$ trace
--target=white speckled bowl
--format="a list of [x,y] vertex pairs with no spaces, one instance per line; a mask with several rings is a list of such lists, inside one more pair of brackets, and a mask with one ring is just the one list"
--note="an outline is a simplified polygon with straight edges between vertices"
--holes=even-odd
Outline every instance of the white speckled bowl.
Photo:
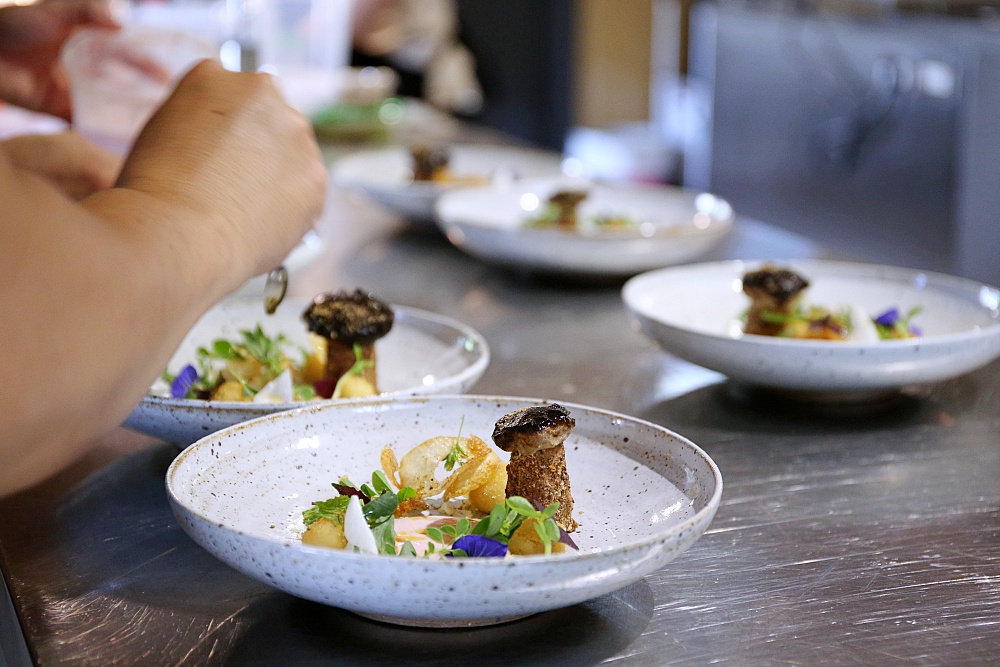
[[[380,204],[402,215],[429,224],[435,216],[434,206],[439,196],[457,187],[461,187],[462,183],[413,182],[410,152],[404,147],[396,147],[357,151],[341,158],[332,165],[331,180],[341,187],[358,189]],[[465,178],[471,177],[488,179],[498,174],[513,178],[546,178],[560,176],[562,159],[559,154],[535,149],[473,144],[457,144],[449,148],[449,169],[454,176]]]
[[[392,330],[376,343],[378,384],[383,396],[394,397],[424,394],[461,393],[470,389],[486,370],[490,359],[489,345],[479,333],[456,320],[425,311],[394,305],[395,321]],[[302,407],[302,402],[265,404],[171,398],[167,384],[158,380],[123,423],[126,427],[174,443],[188,445],[210,433],[234,424],[277,412]],[[272,317],[265,315],[260,297],[226,299],[201,318],[187,335],[167,366],[174,373],[195,360],[197,347],[207,345],[217,338],[238,339],[240,330],[253,328],[259,323],[268,335],[283,333],[296,344],[308,347],[308,334],[301,316],[308,304],[306,300],[286,299]],[[340,401],[315,401],[320,404]]]
[[969,280],[911,269],[855,263],[812,260],[776,262],[799,273],[811,282],[802,301],[832,307],[856,303],[874,316],[893,306],[904,312],[919,305],[923,310],[912,320],[923,332],[921,338],[870,343],[803,340],[739,334],[737,319],[750,303],[742,291],[742,274],[760,267],[762,261],[734,261],[700,264],[661,270],[637,276],[624,285],[622,295],[635,325],[667,351],[689,361],[717,371],[743,383],[775,389],[835,394],[880,391],[955,377],[979,367],[1000,356],[1000,292],[996,288]]
[[[652,269],[690,261],[704,254],[719,244],[731,230],[735,216],[730,203],[713,195],[672,186],[642,185],[602,185],[578,179],[547,179],[454,190],[441,196],[436,205],[438,225],[453,244],[472,255],[492,262],[534,270],[600,276],[628,276]],[[525,222],[535,215],[553,193],[566,189],[587,191],[588,195],[577,208],[580,220],[588,220],[601,216],[622,216],[638,222],[635,228],[599,230],[585,227],[582,231],[525,227]]]
[[578,603],[624,587],[667,564],[695,542],[709,524],[719,504],[723,484],[717,466],[699,447],[661,426],[616,413],[565,403],[577,425],[567,441],[567,461],[580,527],[574,536],[582,551],[550,556],[440,560],[364,555],[300,544],[301,513],[315,501],[335,496],[329,484],[345,474],[356,480],[369,479],[385,443],[393,446],[399,456],[428,437],[457,433],[464,416],[463,432],[489,440],[496,420],[509,411],[545,401],[522,398],[471,396],[432,396],[390,400],[371,399],[303,408],[237,425],[200,440],[181,454],[168,469],[166,481],[170,502],[181,526],[204,548],[239,571],[290,594],[396,623],[441,627],[483,625]]

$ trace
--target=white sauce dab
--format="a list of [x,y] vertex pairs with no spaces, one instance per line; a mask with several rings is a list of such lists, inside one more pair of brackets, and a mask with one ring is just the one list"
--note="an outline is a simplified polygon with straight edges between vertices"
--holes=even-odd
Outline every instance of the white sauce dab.
[[364,516],[359,499],[355,496],[350,496],[344,519],[344,535],[348,543],[347,550],[351,551],[356,546],[361,553],[377,554],[378,550],[375,539]]
[[293,401],[293,384],[290,370],[287,369],[274,379],[262,387],[260,391],[254,395],[252,402],[257,403],[284,403]]
[[880,341],[877,330],[870,315],[862,308],[855,304],[850,308],[851,328],[849,340],[865,343],[875,343]]

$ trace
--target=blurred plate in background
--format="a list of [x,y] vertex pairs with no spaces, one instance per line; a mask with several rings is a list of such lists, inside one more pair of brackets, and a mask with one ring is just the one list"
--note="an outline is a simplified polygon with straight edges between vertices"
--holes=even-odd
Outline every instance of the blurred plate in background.
[[[735,213],[726,201],[713,195],[669,186],[637,185],[602,185],[574,179],[549,179],[455,190],[442,196],[436,207],[439,225],[453,244],[472,255],[495,262],[533,270],[604,276],[627,276],[651,269],[691,260],[705,253],[720,243],[732,228]],[[577,209],[577,228],[541,227],[532,222],[544,211],[549,196],[562,191],[579,191],[588,193]],[[608,218],[618,221],[610,224],[596,222]]]
[[331,174],[333,182],[341,187],[359,189],[375,201],[399,214],[417,221],[432,222],[435,213],[434,206],[439,196],[455,188],[488,183],[494,180],[509,181],[523,179],[551,178],[560,176],[562,160],[559,154],[540,150],[487,145],[457,144],[447,148],[449,178],[438,181],[414,181],[411,153],[407,147],[400,146],[389,148],[358,151],[342,157],[333,164]]
[[917,306],[922,309],[912,322],[922,330],[919,338],[870,342],[809,340],[741,334],[739,319],[751,302],[742,292],[742,275],[761,266],[763,261],[728,261],[669,268],[634,277],[623,287],[623,299],[636,326],[666,351],[748,385],[803,392],[868,392],[948,379],[973,370],[1000,356],[1000,290],[975,281],[911,269],[856,263],[813,260],[779,262],[810,281],[802,303],[835,308],[856,304],[873,316],[895,307],[904,312]]

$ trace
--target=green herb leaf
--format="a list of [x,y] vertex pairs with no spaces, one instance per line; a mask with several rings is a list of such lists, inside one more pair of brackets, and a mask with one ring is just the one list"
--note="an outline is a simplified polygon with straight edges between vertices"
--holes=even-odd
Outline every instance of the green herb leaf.
[[525,517],[531,517],[537,515],[538,511],[534,507],[527,499],[519,496],[512,496],[507,498],[506,505],[512,510]]
[[370,526],[374,529],[374,524],[384,518],[391,518],[398,504],[396,493],[387,492],[375,497],[363,506],[363,513]]
[[464,423],[464,414],[461,420],[458,434],[453,447],[444,459],[444,466],[447,471],[452,471],[456,464],[466,459],[468,455],[461,447],[461,434]]
[[760,317],[763,322],[770,324],[785,324],[792,319],[792,315],[772,311],[762,310],[760,313]]
[[533,527],[543,545],[545,555],[551,555],[551,541],[543,524],[536,522]]
[[415,547],[411,541],[407,540],[401,546],[399,550],[399,556],[410,557],[417,557],[417,553]]
[[293,389],[293,398],[298,401],[308,401],[313,399],[317,396],[315,389],[312,385],[303,384],[299,385],[295,385]]
[[[394,521],[391,514],[387,517],[370,526],[376,542],[376,546],[379,554],[384,555],[396,555],[396,537],[394,529]],[[375,500],[365,506],[366,508],[378,500]]]
[[438,542],[444,544],[445,542],[445,538],[442,532],[439,528],[435,527],[429,527],[425,529],[425,532],[429,538],[435,542]]
[[392,492],[393,490],[385,473],[381,470],[377,470],[373,472],[372,479],[372,485],[378,494],[388,492]]
[[396,493],[399,504],[409,499],[416,497],[416,491],[411,487],[404,487]]
[[374,365],[374,362],[363,358],[363,350],[360,344],[355,343],[353,347],[355,358],[355,362],[338,380],[333,390],[332,398],[341,398],[343,390],[343,384],[349,376],[362,374],[366,368]]
[[349,500],[348,496],[340,496],[323,501],[318,501],[314,502],[312,507],[303,512],[303,521],[307,526],[322,518],[328,519],[337,524],[342,524]]

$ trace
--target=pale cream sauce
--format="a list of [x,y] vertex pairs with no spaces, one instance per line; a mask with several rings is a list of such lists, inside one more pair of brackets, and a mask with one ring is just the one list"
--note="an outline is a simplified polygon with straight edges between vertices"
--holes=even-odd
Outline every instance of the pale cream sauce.
[[[426,553],[428,545],[431,541],[426,532],[427,527],[440,527],[446,525],[453,525],[457,524],[457,519],[453,517],[435,515],[425,516],[399,517],[395,519],[395,526],[397,551],[407,540],[412,543],[418,556],[422,556]],[[435,548],[440,549],[443,545],[435,542]]]

